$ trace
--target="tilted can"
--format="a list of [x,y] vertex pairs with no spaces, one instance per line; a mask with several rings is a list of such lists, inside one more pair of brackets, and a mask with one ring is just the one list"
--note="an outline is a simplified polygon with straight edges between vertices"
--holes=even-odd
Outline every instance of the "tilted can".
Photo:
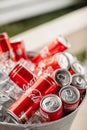
[[45,58],[49,57],[58,52],[62,52],[69,48],[70,46],[70,45],[67,40],[63,37],[61,36],[59,36],[52,41],[46,46],[37,54],[32,58],[32,62],[36,63],[37,64],[42,60]]
[[44,75],[38,79],[31,88],[30,88],[15,101],[17,102],[15,102],[9,107],[7,113],[8,111],[8,113],[11,117],[12,118],[18,122],[21,123],[25,123],[39,107],[39,105],[41,98],[47,94],[49,94],[53,92],[57,87],[54,81],[51,77],[47,75]]
[[49,95],[44,96],[40,102],[40,112],[42,120],[45,122],[53,121],[59,119],[63,116],[63,112],[62,103],[61,99],[56,95],[52,94],[47,94]]
[[17,61],[21,59],[21,58],[28,59],[27,53],[24,47],[24,44],[22,40],[16,40],[18,41],[11,42],[11,45],[15,54],[16,60]]
[[71,52],[65,51],[62,53],[68,58],[70,65],[74,62],[76,61],[76,57],[74,56],[72,55],[74,54],[69,53]]
[[1,62],[3,59],[4,61],[9,59],[10,58],[15,61],[15,55],[11,46],[9,38],[7,34],[8,33],[4,33],[0,34],[0,56],[1,60],[0,58]]
[[10,79],[16,83],[14,84],[16,84],[21,88],[24,90],[26,90],[30,87],[36,82],[37,78],[35,74],[21,64],[19,63],[10,71],[9,75]]
[[[54,70],[56,70],[56,69],[64,68],[64,69],[68,69],[69,68],[69,63],[65,55],[61,53],[57,53],[51,57],[52,57],[48,58],[42,61],[42,63],[41,64],[42,66],[41,66],[42,72],[45,72],[45,73],[52,74]],[[39,66],[40,66],[40,65]],[[40,67],[39,67],[40,68]]]
[[72,77],[69,71],[65,69],[59,69],[55,70],[52,74],[52,77],[59,87],[57,88],[60,89],[63,87],[70,85],[72,81]]
[[61,88],[59,92],[59,96],[61,99],[63,104],[63,108],[65,113],[69,113],[75,110],[78,106],[80,102],[80,94],[77,88],[76,88],[72,86],[69,86]]
[[72,85],[76,87],[80,92],[82,94],[86,92],[87,88],[87,82],[84,76],[83,76],[79,74],[74,74],[72,77]]
[[82,65],[82,64],[77,61],[73,63],[72,64],[69,70],[72,75],[74,74],[78,74],[85,75],[85,71],[83,66]]

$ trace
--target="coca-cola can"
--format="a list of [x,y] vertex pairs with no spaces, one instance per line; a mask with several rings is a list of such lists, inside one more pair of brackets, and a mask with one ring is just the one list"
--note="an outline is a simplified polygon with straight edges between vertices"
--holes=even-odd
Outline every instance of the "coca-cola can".
[[74,74],[72,77],[72,85],[76,87],[80,92],[82,94],[86,92],[87,88],[87,82],[84,76],[83,76],[79,74]]
[[24,66],[22,64],[18,63],[10,72],[9,75],[10,79],[16,83],[14,84],[16,84],[22,89],[25,91],[26,90],[30,87],[35,83],[37,79],[36,75]]
[[76,87],[70,86],[65,87],[61,88],[59,92],[59,96],[61,99],[63,104],[63,108],[65,113],[69,113],[75,110],[78,106],[80,102],[80,93]]
[[1,59],[0,60],[6,60],[10,58],[15,61],[15,55],[11,46],[9,38],[7,34],[8,33],[3,33],[1,34],[0,35],[0,57]]
[[83,66],[82,65],[82,64],[77,61],[73,63],[72,62],[70,69],[69,70],[72,75],[75,74],[85,75],[85,71]]
[[29,119],[32,115],[39,107],[39,105],[41,98],[47,94],[49,94],[53,92],[57,87],[54,81],[51,77],[47,75],[44,75],[38,79],[31,88],[30,88],[19,97],[16,101],[17,102],[15,102],[8,108],[7,112],[11,117],[12,118],[16,121],[20,123],[24,123],[29,120]]
[[52,77],[59,87],[58,86],[59,89],[66,86],[70,85],[72,81],[72,77],[69,71],[65,69],[57,69],[59,70],[55,70],[52,75]]
[[21,58],[28,59],[27,53],[24,47],[24,44],[22,40],[16,40],[18,41],[11,42],[11,45],[15,54],[16,60],[17,61],[21,59]]
[[[64,68],[64,69],[68,69],[69,68],[69,63],[65,55],[61,53],[57,53],[51,57],[52,57],[48,58],[43,61],[42,61],[42,64],[41,64],[42,66],[41,67],[43,72],[47,73],[52,74],[54,70],[56,70],[56,69]],[[39,65],[40,66],[40,65]],[[39,67],[40,68],[40,67]]]
[[45,58],[49,57],[58,52],[62,52],[69,48],[70,46],[70,45],[67,40],[63,37],[61,36],[59,36],[56,38],[47,45],[37,54],[32,58],[32,62],[36,63],[37,64],[42,60]]
[[44,96],[40,102],[40,112],[42,120],[45,122],[53,121],[58,119],[62,118],[63,112],[62,101],[61,100],[57,95],[53,94],[49,94],[49,95]]

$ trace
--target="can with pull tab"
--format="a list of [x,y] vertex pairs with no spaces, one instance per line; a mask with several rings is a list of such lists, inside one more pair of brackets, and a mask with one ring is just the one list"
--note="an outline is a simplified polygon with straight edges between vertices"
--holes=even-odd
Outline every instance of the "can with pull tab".
[[37,54],[32,58],[32,63],[33,61],[36,65],[37,64],[42,60],[45,58],[49,57],[53,55],[58,52],[59,54],[59,52],[63,52],[64,51],[70,47],[70,45],[67,40],[63,37],[61,36],[59,36],[52,41],[46,46]]
[[47,122],[55,120],[62,118],[63,113],[62,102],[60,98],[56,95],[52,94],[49,94],[49,95],[44,96],[41,101],[40,104],[40,111],[42,119],[44,122]]

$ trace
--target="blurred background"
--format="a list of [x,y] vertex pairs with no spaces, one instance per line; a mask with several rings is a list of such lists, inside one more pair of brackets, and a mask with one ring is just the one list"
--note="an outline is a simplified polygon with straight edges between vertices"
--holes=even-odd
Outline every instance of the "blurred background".
[[[68,14],[68,13],[72,13],[72,12],[82,8],[87,7],[87,0],[20,0],[16,1],[12,0],[0,0],[0,33],[5,32],[7,32],[10,37],[17,36],[22,36],[18,34],[28,31],[26,34],[27,35],[31,32],[30,30],[33,28],[38,27],[38,26],[56,19]],[[84,48],[79,51],[75,51],[75,53],[79,60],[84,63],[87,64],[87,60],[86,62],[87,56],[87,47],[82,47]],[[75,41],[72,40],[73,39],[73,35],[71,39],[71,34],[69,37],[70,32],[69,31],[67,36],[65,35],[69,39],[71,43]],[[86,18],[82,20],[87,22],[87,16]],[[78,24],[76,20],[77,25],[74,26],[78,26],[79,21],[78,20]],[[87,42],[87,41],[84,41],[86,46]],[[63,30],[62,25],[61,26],[61,30]],[[86,30],[85,32],[83,31],[85,34],[86,37]],[[78,42],[79,41],[77,39],[74,40],[77,40],[76,42]],[[77,45],[75,42],[76,45],[76,47],[73,48],[77,48]],[[83,44],[82,42],[78,44]],[[71,17],[70,15],[67,17]],[[80,38],[79,36],[76,38]],[[87,11],[87,9],[84,10]],[[49,24],[48,24],[49,26],[51,25]],[[77,33],[76,37],[78,35]],[[83,40],[82,38],[81,42]],[[38,44],[40,44],[39,41]],[[73,31],[73,26],[72,29]],[[86,29],[87,31],[87,26]],[[50,40],[49,37],[48,39]],[[80,35],[82,35],[81,33]],[[28,40],[27,42],[29,42]],[[75,36],[75,33],[74,34]],[[74,51],[73,52],[74,54]]]
[[[66,37],[67,39],[71,44],[71,48],[69,51],[77,56],[78,60],[80,60],[83,64],[87,65],[87,0],[15,0],[0,0],[0,33],[7,32],[9,36],[12,40],[19,38],[23,39],[25,44],[25,49],[28,51],[37,51],[41,48],[55,37],[56,37],[60,34]],[[87,102],[85,102],[86,104],[84,105],[83,106],[82,111],[80,111],[77,118],[75,123],[71,129],[72,130],[87,130],[87,116]]]

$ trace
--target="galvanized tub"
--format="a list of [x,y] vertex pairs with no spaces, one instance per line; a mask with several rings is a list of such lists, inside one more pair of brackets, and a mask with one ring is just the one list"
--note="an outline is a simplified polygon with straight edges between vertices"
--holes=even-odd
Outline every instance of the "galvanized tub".
[[47,123],[39,124],[13,124],[11,123],[9,124],[10,123],[0,122],[0,130],[69,130],[73,121],[73,120],[75,117],[77,113],[77,112],[83,104],[87,97],[87,91],[85,95],[85,96],[82,102],[76,110],[67,116],[64,117],[58,120]]
[[[76,110],[67,116],[64,117],[58,120],[47,123],[37,124],[17,124],[2,122],[0,122],[0,130],[69,130],[72,124],[73,120],[75,117],[77,113],[80,108],[84,103],[85,99],[86,101],[87,95],[87,91],[85,95],[85,96],[82,102]],[[35,53],[33,52],[29,52],[31,53],[31,57],[35,55]]]

